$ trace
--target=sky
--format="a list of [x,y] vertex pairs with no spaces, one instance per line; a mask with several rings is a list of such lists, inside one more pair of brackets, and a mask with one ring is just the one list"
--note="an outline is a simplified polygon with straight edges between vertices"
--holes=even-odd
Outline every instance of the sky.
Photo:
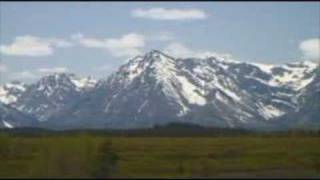
[[137,55],[141,55],[153,49],[158,49],[174,57],[206,57],[212,55],[226,56],[240,61],[279,64],[307,60],[315,60],[320,59],[320,2],[0,2],[0,84],[14,80],[32,82],[44,75],[56,72],[69,72],[84,76],[90,75],[96,78],[104,78],[129,59]]

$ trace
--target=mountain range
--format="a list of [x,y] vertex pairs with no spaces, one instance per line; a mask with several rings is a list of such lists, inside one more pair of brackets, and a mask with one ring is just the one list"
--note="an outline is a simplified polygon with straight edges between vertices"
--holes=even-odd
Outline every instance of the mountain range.
[[107,77],[97,80],[90,77],[80,78],[73,74],[67,73],[56,73],[42,77],[39,81],[29,84],[17,82],[11,82],[0,86],[0,127],[8,128],[30,126],[57,129],[106,128],[122,129],[137,128],[146,128],[173,122],[191,123],[203,126],[214,127],[242,128],[267,130],[294,128],[320,128],[320,72],[318,64],[312,61],[305,61],[276,65],[236,61],[230,58],[216,56],[205,58],[175,58],[155,49],[143,55],[132,58]]

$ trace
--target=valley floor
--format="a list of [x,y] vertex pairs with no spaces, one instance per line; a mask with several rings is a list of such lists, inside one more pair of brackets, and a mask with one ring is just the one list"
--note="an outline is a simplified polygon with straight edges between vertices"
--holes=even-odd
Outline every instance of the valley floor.
[[320,136],[258,136],[242,135],[235,137],[122,137],[117,137],[87,134],[83,133],[71,135],[59,135],[24,137],[20,135],[12,136],[4,132],[0,136],[0,177],[320,177]]

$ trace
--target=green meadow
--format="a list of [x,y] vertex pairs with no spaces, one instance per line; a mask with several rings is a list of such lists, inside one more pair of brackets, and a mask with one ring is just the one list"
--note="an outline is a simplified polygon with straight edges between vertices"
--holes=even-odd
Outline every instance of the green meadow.
[[208,137],[136,137],[100,135],[85,133],[30,136],[20,135],[13,135],[9,133],[0,133],[0,177],[90,177],[94,178],[101,177],[198,177],[320,177],[320,137],[316,135],[282,135],[278,136],[260,135],[216,136]]

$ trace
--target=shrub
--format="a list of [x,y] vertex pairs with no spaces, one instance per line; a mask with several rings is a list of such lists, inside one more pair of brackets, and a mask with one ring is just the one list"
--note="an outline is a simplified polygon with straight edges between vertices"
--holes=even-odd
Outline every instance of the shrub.
[[99,178],[111,177],[111,172],[112,172],[115,170],[119,157],[117,153],[113,150],[111,141],[105,141],[99,146],[98,151],[95,169],[93,171],[93,176]]

